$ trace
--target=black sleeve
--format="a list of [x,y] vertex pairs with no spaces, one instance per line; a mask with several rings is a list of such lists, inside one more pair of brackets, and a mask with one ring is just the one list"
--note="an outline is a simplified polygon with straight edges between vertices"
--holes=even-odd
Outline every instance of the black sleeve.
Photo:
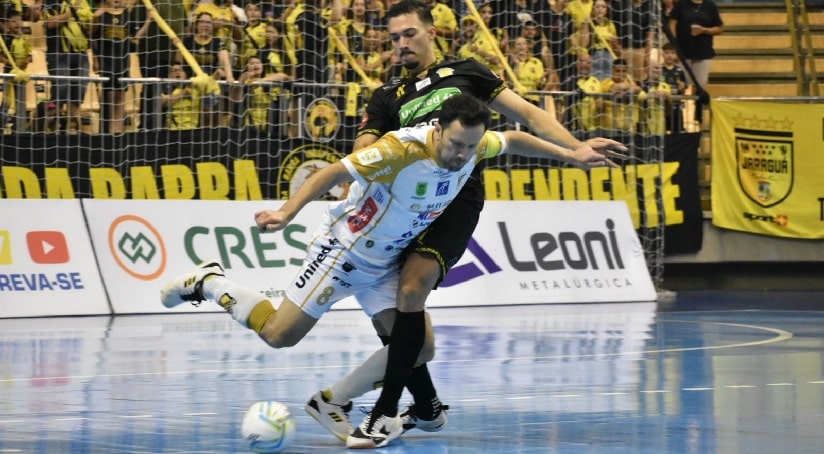
[[712,17],[712,25],[710,26],[723,26],[723,21],[720,14],[717,4],[711,2],[712,8],[710,12]]
[[396,91],[385,86],[374,91],[373,95],[368,102],[365,111],[364,116],[358,128],[358,137],[364,134],[371,134],[379,137],[388,132],[399,128],[399,121],[397,118],[397,109],[393,109],[388,97]]
[[459,61],[455,64],[455,68],[471,79],[472,83],[473,95],[482,100],[489,103],[506,87],[504,81],[494,73],[486,66],[474,59],[467,59]]

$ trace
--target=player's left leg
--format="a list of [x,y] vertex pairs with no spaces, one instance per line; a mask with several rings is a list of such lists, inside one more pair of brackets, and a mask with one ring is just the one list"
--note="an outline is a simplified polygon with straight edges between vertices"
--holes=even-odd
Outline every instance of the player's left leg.
[[[437,431],[442,429],[446,423],[444,411],[448,407],[442,405],[437,395],[426,367],[414,367],[424,341],[426,324],[424,314],[425,301],[431,291],[444,277],[448,269],[457,262],[467,247],[479,218],[483,204],[481,184],[477,178],[472,177],[462,191],[463,196],[459,196],[449,205],[438,219],[423,232],[409,248],[411,252],[402,266],[398,285],[396,315],[389,340],[388,356],[382,391],[371,413],[346,441],[349,447],[369,448],[385,446],[390,440],[390,436],[383,436],[381,432],[392,431],[398,412],[398,404],[404,385],[408,387],[415,400],[413,406],[406,410],[401,424],[408,429],[420,426],[423,430]],[[383,425],[390,426],[389,430],[382,430]],[[429,421],[428,425],[419,421]]]
[[[408,259],[401,273],[400,286],[397,293],[398,305],[386,352],[387,356],[384,374],[384,385],[379,398],[371,412],[347,439],[347,448],[377,448],[385,446],[393,439],[401,435],[403,431],[403,424],[398,412],[398,402],[425,341],[426,319],[423,309],[428,291],[418,290],[431,288],[436,284],[440,274],[440,267],[436,260],[413,253]],[[431,282],[428,286],[420,287],[421,281]],[[401,311],[401,307],[412,311],[408,312]],[[414,283],[414,285],[404,285],[404,283]],[[432,273],[433,266],[437,272]],[[434,279],[430,279],[434,273]]]
[[[352,407],[352,399],[382,386],[387,363],[389,334],[395,317],[395,309],[387,309],[378,314],[373,320],[377,332],[385,334],[379,335],[385,346],[378,350],[359,366],[340,380],[328,388],[318,392],[312,396],[305,406],[305,410],[325,428],[342,441],[346,441],[352,430],[349,413]],[[426,314],[426,334],[424,343],[417,360],[416,370],[432,359],[434,355],[434,335],[428,314]]]

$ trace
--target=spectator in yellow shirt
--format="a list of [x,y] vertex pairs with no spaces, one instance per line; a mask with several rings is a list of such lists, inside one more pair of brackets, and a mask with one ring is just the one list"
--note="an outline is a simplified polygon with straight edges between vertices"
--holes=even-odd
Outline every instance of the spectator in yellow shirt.
[[639,102],[646,99],[646,95],[629,74],[629,68],[627,62],[622,59],[616,59],[612,66],[612,77],[602,81],[602,92],[611,94],[611,97],[607,97],[604,102],[604,111],[601,126],[609,132],[620,134],[635,132],[637,123],[639,119]]
[[[23,35],[22,28],[22,14],[15,9],[11,9],[6,11],[2,36],[3,44],[6,50],[0,53],[0,68],[4,73],[8,73],[12,68],[16,67],[21,70],[25,70],[28,64],[31,60],[31,44],[27,38]],[[6,125],[6,115],[16,112],[16,87],[24,87],[25,83],[9,84],[2,103],[0,106],[0,128]],[[7,50],[13,61],[9,61],[6,52]]]
[[594,0],[572,0],[567,4],[566,13],[570,15],[572,19],[576,29],[580,29],[588,20],[591,17],[593,8]]
[[[527,92],[532,92],[558,87],[545,87],[547,82],[544,65],[542,61],[531,54],[529,41],[524,36],[519,36],[514,41],[514,51],[510,60],[510,65],[519,82]],[[520,93],[523,97],[534,104],[539,105],[540,99],[538,94]]]
[[238,78],[241,71],[245,68],[248,61],[251,57],[259,55],[261,50],[266,47],[267,39],[267,23],[262,20],[262,11],[259,3],[249,2],[244,9],[247,20],[246,24],[239,28],[241,33],[239,59],[238,57],[235,67]]
[[460,32],[457,17],[452,8],[435,0],[426,0],[426,4],[431,7],[431,13],[433,17],[436,36],[435,41],[436,59],[441,59],[448,54],[451,48],[453,40],[459,37]]
[[500,45],[494,37],[488,36],[478,30],[479,25],[476,18],[470,15],[463,18],[461,22],[461,39],[455,41],[456,45],[461,44],[455,53],[458,58],[464,59],[469,58],[474,58],[489,68],[500,77],[503,78],[503,70],[498,50]]
[[[191,85],[183,83],[179,83],[170,87],[166,93],[161,94],[161,105],[166,111],[166,125],[168,129],[176,131],[185,130],[191,130],[199,127],[200,119],[200,93]],[[177,63],[173,63],[170,68],[169,73],[169,79],[186,80],[188,77],[181,64]]]
[[585,50],[577,53],[576,74],[562,82],[561,90],[572,93],[567,100],[565,114],[565,123],[570,130],[580,134],[591,134],[599,128],[601,112],[603,105],[602,98],[591,95],[602,93],[601,81],[591,74],[592,58]]

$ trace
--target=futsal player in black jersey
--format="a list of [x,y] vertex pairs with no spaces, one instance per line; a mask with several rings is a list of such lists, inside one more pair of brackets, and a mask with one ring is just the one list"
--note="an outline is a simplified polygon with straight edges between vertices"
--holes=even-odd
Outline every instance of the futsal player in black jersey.
[[[432,337],[432,326],[425,312],[425,300],[463,253],[478,221],[485,197],[477,168],[462,191],[438,219],[409,246],[401,273],[395,313],[378,318],[375,327],[386,347],[342,380],[312,397],[305,409],[318,421],[340,438],[342,430],[349,426],[348,411],[351,407],[350,399],[372,389],[376,383],[374,377],[383,377],[381,394],[371,413],[347,438],[347,446],[354,448],[375,448],[384,446],[401,434],[388,432],[384,426],[397,426],[397,421],[387,425],[388,419],[401,418],[404,431],[413,428],[429,431],[440,431],[446,423],[445,408],[438,398],[425,363],[434,357]],[[572,149],[588,146],[598,152],[607,154],[611,150],[626,151],[625,147],[616,141],[600,138],[580,142],[550,114],[525,100],[509,88],[486,67],[474,60],[440,61],[435,59],[434,42],[436,33],[429,7],[417,0],[402,0],[390,8],[386,16],[390,38],[408,77],[388,83],[375,91],[367,106],[353,149],[358,150],[370,145],[384,134],[402,127],[435,123],[442,101],[458,93],[468,93],[484,101],[494,110],[525,125],[539,137]],[[415,398],[414,404],[399,416],[397,405],[405,385]]]

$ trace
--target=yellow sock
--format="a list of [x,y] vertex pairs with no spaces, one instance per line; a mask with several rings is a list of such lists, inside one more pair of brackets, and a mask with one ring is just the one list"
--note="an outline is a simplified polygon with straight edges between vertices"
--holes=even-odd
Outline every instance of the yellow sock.
[[247,326],[259,335],[267,320],[276,313],[276,311],[268,300],[261,301],[252,310],[247,320]]

